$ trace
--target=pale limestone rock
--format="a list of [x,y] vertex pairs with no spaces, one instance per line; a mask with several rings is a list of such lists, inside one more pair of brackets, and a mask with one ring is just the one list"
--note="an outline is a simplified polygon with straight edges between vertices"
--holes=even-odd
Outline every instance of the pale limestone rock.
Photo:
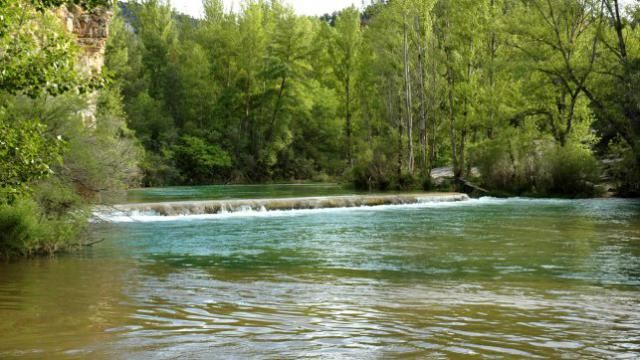
[[[99,76],[105,63],[105,53],[106,45],[109,34],[109,23],[114,13],[104,8],[98,8],[91,11],[87,11],[78,6],[65,6],[58,9],[57,14],[65,26],[67,31],[74,34],[81,49],[77,66],[79,72],[88,77]],[[87,96],[87,108],[80,112],[84,123],[87,128],[96,128],[96,118],[98,94],[95,92]]]

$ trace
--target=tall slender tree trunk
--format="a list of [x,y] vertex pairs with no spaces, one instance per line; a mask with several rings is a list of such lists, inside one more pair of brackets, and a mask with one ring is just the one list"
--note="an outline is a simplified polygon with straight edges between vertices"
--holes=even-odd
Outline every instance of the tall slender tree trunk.
[[430,165],[427,156],[428,139],[427,130],[427,104],[425,86],[425,72],[424,68],[425,50],[422,37],[422,31],[419,16],[415,16],[415,26],[418,39],[418,49],[417,53],[418,57],[418,75],[420,98],[420,123],[419,127],[420,135],[419,133],[420,153],[420,172],[423,176],[430,173]]
[[[437,146],[436,148],[437,140],[438,120],[435,115],[436,109],[437,78],[438,74],[437,69],[437,64],[435,60],[436,59],[432,59],[431,70],[431,81],[430,108],[433,113],[431,124],[431,138],[429,152],[429,160],[428,175],[431,176],[431,170],[437,161]],[[435,37],[431,40],[432,49],[432,53],[435,53],[437,45]]]
[[450,63],[451,58],[449,49],[445,49],[446,60],[447,64],[448,101],[449,131],[450,142],[451,146],[452,162],[454,175],[458,180],[460,173],[458,159],[457,139],[456,134],[455,123],[454,100],[454,93],[453,95],[455,84],[453,74],[453,70]]
[[[613,8],[608,0],[602,0],[613,22],[618,42],[617,56],[619,60],[620,64],[623,68],[622,79],[627,90],[622,104],[624,116],[627,118],[628,124],[621,124],[615,120],[610,123],[617,129],[619,134],[627,143],[631,148],[635,156],[637,166],[640,166],[640,113],[637,108],[636,102],[634,98],[635,92],[633,89],[631,76],[629,68],[629,61],[626,42],[624,34],[624,24],[621,16],[620,7],[620,2],[617,0],[613,0]],[[585,93],[593,103],[596,103],[601,110],[606,113],[607,111],[606,107],[595,98],[591,92],[587,90]]]
[[387,113],[389,125],[398,125],[398,150],[397,167],[396,171],[398,175],[401,175],[402,167],[402,151],[403,147],[402,138],[402,121],[400,121],[396,115],[396,109],[397,103],[394,94],[395,87],[394,82],[392,78],[388,78],[387,81],[385,101],[385,105]]
[[410,174],[414,174],[414,162],[413,135],[412,131],[413,129],[413,117],[411,83],[409,57],[408,34],[408,27],[406,19],[406,15],[404,15],[404,68],[405,90],[405,110],[407,122],[408,146],[408,163],[407,169]]
[[[467,129],[469,125],[469,99],[465,97],[463,104],[463,118],[462,129],[460,130],[459,143],[457,148],[458,154],[458,158],[456,159],[457,167],[454,167],[454,176],[456,180],[462,179],[464,174],[465,168],[465,153],[466,141]],[[472,82],[473,68],[471,61],[470,60],[467,64],[466,82],[470,83]],[[473,54],[473,44],[471,41],[469,44],[469,52]]]
[[287,83],[287,76],[282,76],[278,94],[272,115],[269,131],[268,139],[270,143],[273,142],[275,134],[275,130],[277,119],[281,106],[284,95],[285,88]]
[[404,152],[403,140],[404,136],[404,122],[402,118],[402,110],[401,101],[402,100],[398,99],[398,103],[400,110],[398,114],[397,120],[398,128],[398,162],[397,175],[399,179],[402,176]]
[[623,31],[623,23],[621,19],[620,13],[619,0],[614,0],[614,9],[612,9],[608,6],[610,12],[614,20],[614,25],[616,33],[618,40],[618,46],[621,58],[626,62],[627,57],[627,53],[625,37]]
[[241,134],[246,131],[250,134],[251,144],[249,145],[251,149],[251,153],[257,158],[259,154],[259,143],[257,127],[255,126],[254,119],[252,116],[251,101],[251,79],[249,78],[247,85],[245,96],[245,100],[244,119],[243,123],[241,127]]
[[354,164],[352,150],[352,125],[351,102],[351,80],[350,75],[347,75],[345,82],[345,94],[346,122],[347,148],[347,160],[350,167],[353,168]]
[[462,130],[460,136],[460,141],[458,155],[458,168],[454,170],[454,176],[456,180],[463,179],[463,174],[465,167],[465,148],[467,132],[466,130]]
[[[497,52],[497,37],[496,32],[493,28],[491,32],[491,37],[489,47],[489,76],[490,98],[489,104],[490,108],[489,113],[490,121],[494,121],[496,115],[495,100],[495,90],[496,86],[495,75],[495,63]],[[494,124],[490,122],[489,128],[487,130],[487,136],[492,139],[493,136],[494,128]],[[491,8],[491,14],[493,17],[494,13],[493,12],[495,8],[495,0],[491,0],[490,6]]]
[[[447,34],[449,33],[450,25],[449,19],[447,19],[442,30],[443,37],[442,42],[442,46],[444,47],[446,71],[448,107],[449,129],[449,134],[451,149],[451,156],[454,175],[457,180],[457,174],[459,174],[457,143],[455,124],[454,97],[455,82],[452,61],[451,50],[447,43]],[[449,15],[450,14],[446,14],[445,17]]]

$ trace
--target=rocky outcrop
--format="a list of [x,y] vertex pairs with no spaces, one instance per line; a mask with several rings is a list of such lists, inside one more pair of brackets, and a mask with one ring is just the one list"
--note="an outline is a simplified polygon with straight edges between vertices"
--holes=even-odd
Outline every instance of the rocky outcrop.
[[63,21],[67,30],[75,35],[82,51],[79,58],[79,70],[88,75],[96,75],[100,73],[104,64],[104,57],[106,45],[109,34],[109,23],[113,15],[110,10],[103,8],[98,8],[88,11],[78,6],[66,6],[59,9],[58,15]]
[[[78,59],[77,71],[88,77],[92,77],[100,75],[105,62],[105,51],[109,33],[109,23],[113,15],[110,10],[102,7],[88,11],[79,6],[70,5],[59,8],[57,12],[58,17],[63,21],[67,31],[74,34],[81,49]],[[97,92],[88,95],[88,105],[86,109],[80,112],[84,123],[89,128],[94,128],[96,124],[97,100],[98,96]]]

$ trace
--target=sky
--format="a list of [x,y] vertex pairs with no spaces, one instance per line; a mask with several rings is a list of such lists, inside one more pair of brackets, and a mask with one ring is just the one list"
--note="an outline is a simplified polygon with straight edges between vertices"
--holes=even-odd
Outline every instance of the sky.
[[[293,6],[298,14],[307,15],[320,15],[337,11],[352,5],[361,6],[363,0],[283,0]],[[202,0],[170,0],[173,7],[177,10],[195,17],[202,17],[203,13]],[[236,9],[238,9],[242,0],[224,0],[228,10],[233,6]],[[621,4],[631,4],[639,0],[622,0]]]
[[[360,6],[363,2],[360,0],[284,0],[288,3],[293,6],[298,14],[307,15],[321,15],[342,9],[352,5]],[[203,13],[202,0],[171,0],[171,3],[176,10],[197,17],[202,17]],[[236,10],[239,7],[242,0],[224,0],[228,10],[233,5]]]

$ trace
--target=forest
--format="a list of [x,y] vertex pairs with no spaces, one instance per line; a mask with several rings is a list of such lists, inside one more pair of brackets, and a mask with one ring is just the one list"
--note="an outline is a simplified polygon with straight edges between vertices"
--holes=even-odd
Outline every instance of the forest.
[[[280,0],[244,0],[241,6],[228,12],[221,0],[204,0],[205,15],[199,19],[176,13],[169,2],[154,0],[113,4],[106,0],[0,0],[0,185],[0,253],[27,255],[50,252],[91,241],[85,231],[92,204],[114,202],[129,187],[310,181],[347,183],[364,190],[459,190],[469,182],[493,195],[590,197],[612,192],[620,196],[638,196],[640,189],[640,4],[624,4],[616,0],[419,0],[373,1],[363,9],[352,7],[319,17],[300,16]],[[103,71],[97,74],[81,74],[76,67],[77,45],[52,12],[60,6],[82,6],[88,13],[108,6],[113,11]],[[96,97],[95,121],[88,125],[81,114],[91,96]],[[444,182],[432,181],[432,169],[450,167],[453,175]]]
[[157,1],[121,5],[121,11],[114,23],[106,71],[121,92],[128,123],[146,150],[141,166],[145,186],[309,180],[335,180],[353,182],[357,187],[378,190],[430,187],[430,172],[435,167],[452,166],[455,179],[472,179],[491,191],[512,194],[587,196],[597,194],[596,184],[605,178],[621,194],[637,194],[640,151],[639,64],[638,6],[623,7],[618,1],[584,0],[499,0],[463,1],[403,0],[373,2],[362,11],[352,7],[320,18],[298,16],[280,1],[245,1],[237,11],[225,12],[222,0],[206,0],[203,20],[173,13],[169,3]]

